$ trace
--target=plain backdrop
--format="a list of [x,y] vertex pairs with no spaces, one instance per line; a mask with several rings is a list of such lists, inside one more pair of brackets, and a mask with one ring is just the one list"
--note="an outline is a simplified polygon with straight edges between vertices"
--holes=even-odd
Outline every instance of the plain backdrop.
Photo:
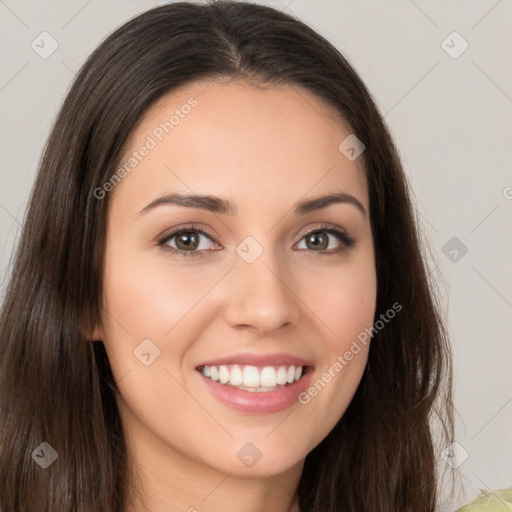
[[[455,507],[473,499],[480,489],[498,489],[512,486],[512,267],[512,122],[512,0],[449,1],[403,0],[376,1],[336,0],[287,0],[265,3],[281,9],[308,23],[341,50],[363,78],[390,128],[400,152],[422,224],[421,228],[434,253],[427,253],[429,269],[438,283],[454,349],[457,443],[450,464],[458,466],[464,484]],[[20,231],[41,152],[55,116],[72,79],[88,55],[112,30],[138,13],[163,2],[136,0],[116,1],[84,0],[40,1],[0,0],[0,106],[1,110],[0,193],[0,301],[4,295],[10,260]],[[32,47],[45,36],[47,52],[56,43],[57,49],[45,59]]]

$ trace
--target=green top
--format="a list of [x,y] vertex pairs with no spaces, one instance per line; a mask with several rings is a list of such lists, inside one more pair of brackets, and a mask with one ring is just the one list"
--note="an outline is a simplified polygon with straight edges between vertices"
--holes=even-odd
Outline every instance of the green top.
[[482,490],[476,499],[470,503],[458,509],[456,512],[512,512],[512,488],[501,490],[496,490],[491,492],[484,490]]

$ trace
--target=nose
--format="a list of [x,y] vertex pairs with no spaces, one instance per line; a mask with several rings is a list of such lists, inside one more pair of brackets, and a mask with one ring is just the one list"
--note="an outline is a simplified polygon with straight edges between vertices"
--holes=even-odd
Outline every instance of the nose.
[[272,251],[266,249],[254,262],[248,263],[241,258],[237,257],[227,285],[226,310],[226,319],[230,326],[252,328],[266,335],[282,327],[296,324],[300,315],[299,298],[295,290],[291,272],[278,262]]

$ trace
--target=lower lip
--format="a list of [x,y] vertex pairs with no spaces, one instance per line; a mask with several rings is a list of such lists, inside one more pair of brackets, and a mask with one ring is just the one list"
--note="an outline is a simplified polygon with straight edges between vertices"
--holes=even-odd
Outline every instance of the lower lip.
[[232,386],[222,384],[204,376],[199,370],[198,372],[203,381],[208,387],[215,397],[225,404],[236,410],[244,412],[260,414],[277,412],[288,408],[298,402],[298,395],[308,387],[313,370],[310,366],[307,371],[299,380],[280,389],[272,391],[255,392],[242,390]]

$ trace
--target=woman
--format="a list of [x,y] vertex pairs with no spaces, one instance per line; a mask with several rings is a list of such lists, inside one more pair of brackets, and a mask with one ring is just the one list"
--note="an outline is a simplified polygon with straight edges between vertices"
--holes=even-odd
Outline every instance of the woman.
[[180,510],[315,511],[434,511],[439,503],[437,446],[443,449],[454,439],[449,343],[426,271],[407,183],[393,141],[367,89],[344,57],[327,41],[300,21],[272,8],[247,3],[221,2],[198,5],[182,2],[151,9],[120,27],[97,48],[78,74],[55,122],[36,178],[1,317],[0,505],[4,511],[163,511]]

